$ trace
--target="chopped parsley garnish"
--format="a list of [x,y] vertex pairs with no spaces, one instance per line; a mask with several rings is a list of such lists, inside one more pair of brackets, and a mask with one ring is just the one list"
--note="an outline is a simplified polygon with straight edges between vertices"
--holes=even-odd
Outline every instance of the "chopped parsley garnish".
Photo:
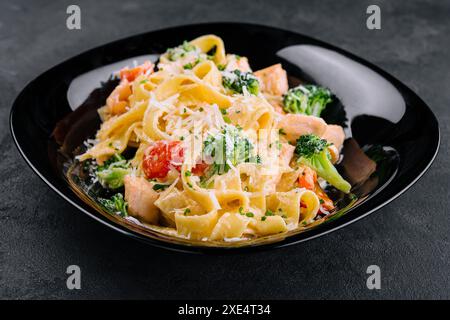
[[157,191],[160,190],[165,190],[168,186],[169,188],[170,184],[161,184],[157,183],[153,185],[153,190]]
[[193,69],[196,65],[202,61],[200,58],[197,58],[194,62],[190,62],[184,65],[183,67],[185,70],[189,70]]
[[272,213],[272,211],[268,209],[267,211],[266,209],[265,216],[274,216],[275,215],[273,211]]

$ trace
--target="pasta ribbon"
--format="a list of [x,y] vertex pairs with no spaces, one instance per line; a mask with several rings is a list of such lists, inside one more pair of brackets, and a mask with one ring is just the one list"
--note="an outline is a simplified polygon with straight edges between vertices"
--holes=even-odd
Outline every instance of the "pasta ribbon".
[[215,51],[213,55],[214,59],[213,59],[216,64],[225,64],[226,60],[225,49],[223,41],[220,37],[213,35],[205,35],[195,39],[190,42],[191,44],[200,48],[203,53],[207,53],[213,50]]

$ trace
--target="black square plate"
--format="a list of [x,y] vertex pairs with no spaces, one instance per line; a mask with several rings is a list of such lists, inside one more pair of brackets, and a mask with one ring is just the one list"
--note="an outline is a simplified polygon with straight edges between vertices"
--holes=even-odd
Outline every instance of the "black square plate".
[[[18,148],[29,165],[48,185],[64,199],[89,216],[120,232],[159,247],[192,252],[230,252],[278,247],[305,241],[325,234],[360,219],[392,201],[419,179],[431,164],[437,154],[440,136],[437,120],[426,104],[406,86],[382,70],[366,61],[336,47],[297,33],[265,26],[236,23],[215,23],[183,26],[141,34],[101,46],[76,56],[47,71],[28,84],[15,101],[10,116],[11,131]],[[107,80],[112,71],[130,63],[131,59],[140,60],[144,58],[154,59],[167,48],[204,34],[216,34],[224,40],[227,51],[248,57],[254,70],[281,62],[288,72],[291,83],[301,79],[318,83],[331,89],[341,103],[333,111],[325,115],[327,121],[346,125],[347,142],[344,149],[357,143],[367,154],[383,150],[384,161],[379,163],[376,173],[368,180],[354,188],[359,195],[358,200],[324,223],[310,229],[264,238],[254,242],[224,246],[178,240],[142,228],[100,211],[82,200],[82,196],[70,187],[64,173],[64,163],[61,153],[70,152],[77,144],[95,131],[98,121],[95,110],[103,104],[105,97],[112,88],[100,83]]]

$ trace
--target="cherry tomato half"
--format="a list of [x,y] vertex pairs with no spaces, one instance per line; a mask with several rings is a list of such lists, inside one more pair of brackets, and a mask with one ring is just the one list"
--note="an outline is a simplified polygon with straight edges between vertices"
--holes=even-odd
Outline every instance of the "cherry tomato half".
[[158,141],[151,144],[144,153],[143,165],[143,170],[147,178],[151,179],[156,178],[165,178],[169,171],[171,166],[178,170],[180,170],[182,162],[183,162],[184,152],[180,141]]
[[203,162],[196,164],[196,166],[192,168],[192,172],[194,175],[201,176],[203,175],[209,166],[207,163]]

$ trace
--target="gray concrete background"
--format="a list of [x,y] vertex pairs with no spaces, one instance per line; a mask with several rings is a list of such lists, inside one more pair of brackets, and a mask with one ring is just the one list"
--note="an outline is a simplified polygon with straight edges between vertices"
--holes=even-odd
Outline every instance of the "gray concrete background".
[[[384,298],[450,298],[449,190],[450,172],[449,135],[450,67],[450,1],[218,1],[46,1],[3,1],[0,5],[0,298],[16,299],[67,298],[156,298],[160,299],[223,298],[276,299],[321,298],[375,299]],[[9,133],[8,120],[11,103],[26,83],[50,67],[89,48],[138,33],[175,25],[209,21],[238,21],[260,23],[294,30],[334,44],[361,56],[385,69],[412,88],[428,103],[439,119],[442,137],[441,150],[434,164],[425,176],[405,194],[386,207],[362,221],[316,240],[284,249],[253,254],[228,256],[199,256],[175,253],[153,248],[127,238],[107,228],[78,212],[54,193],[29,169],[16,150]],[[380,5],[382,12],[382,31],[367,31],[365,24],[367,6],[373,3]],[[66,30],[66,7],[74,3],[80,5],[82,12],[82,31]],[[70,264],[78,264],[82,270],[82,290],[67,291],[65,269]],[[372,264],[380,265],[382,273],[382,290],[371,291],[366,288],[366,267]]]

